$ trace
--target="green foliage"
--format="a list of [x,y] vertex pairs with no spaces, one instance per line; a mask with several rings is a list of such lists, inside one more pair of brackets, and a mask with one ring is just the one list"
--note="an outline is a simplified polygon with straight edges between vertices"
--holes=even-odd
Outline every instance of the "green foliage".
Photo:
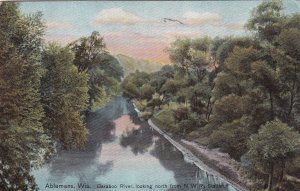
[[154,108],[157,107],[159,108],[157,109],[161,109],[161,105],[163,104],[163,96],[161,96],[157,93],[155,93],[152,95],[152,99],[148,102],[147,106],[149,106],[153,108],[152,110],[156,109]]
[[258,165],[263,168],[265,167],[269,168],[271,162],[272,163],[279,159],[288,157],[293,153],[300,149],[300,134],[292,129],[292,128],[287,126],[287,124],[283,123],[277,119],[273,121],[268,122],[262,126],[258,133],[251,136],[248,145],[249,149],[248,156],[250,158],[254,165]]
[[139,109],[141,111],[145,111],[147,107],[148,103],[147,100],[138,100],[134,99],[133,102],[136,106],[138,110]]
[[139,91],[137,87],[131,82],[128,82],[124,80],[123,84],[122,82],[123,95],[132,99],[134,98],[138,98],[139,96]]
[[44,27],[41,21],[41,14],[35,14],[31,16],[26,16],[20,13],[18,4],[10,2],[3,2],[0,6],[0,107],[0,141],[0,190],[14,191],[17,190],[34,190],[36,186],[34,178],[30,173],[33,167],[39,166],[42,162],[48,151],[49,141],[48,137],[44,134],[42,123],[42,119],[44,115],[43,109],[40,100],[40,79],[43,73],[43,69],[40,63],[40,53],[42,45],[42,36],[44,31]]
[[218,44],[214,45],[215,46],[212,53],[215,55],[215,58],[220,65],[221,69],[223,69],[223,65],[225,61],[228,57],[233,51],[235,47],[245,48],[249,48],[252,47],[259,48],[258,43],[256,40],[249,37],[242,37],[236,38],[230,37],[226,37],[222,39],[216,39]]
[[252,17],[250,19],[247,24],[247,28],[250,30],[257,32],[260,39],[270,41],[270,42],[274,40],[276,36],[281,32],[282,26],[281,24],[284,18],[282,11],[283,9],[283,5],[281,0],[272,0],[270,1],[265,1],[258,6],[258,7],[254,9],[252,13]]
[[93,101],[91,104],[92,104],[92,108],[91,109],[92,111],[96,111],[98,109],[104,106],[108,103],[111,98],[111,96],[105,91],[104,87],[95,86],[97,87],[94,88],[97,88],[98,95]]
[[251,133],[251,129],[250,125],[252,119],[248,117],[244,116],[242,118],[231,121],[233,122],[223,123],[221,127],[214,131],[213,132],[210,137],[209,141],[209,145],[212,147],[216,147],[220,148],[222,152],[226,152],[227,153],[235,159],[240,161],[240,157],[247,151],[247,142]]
[[190,63],[191,57],[191,56],[189,53],[190,48],[191,40],[187,38],[183,39],[178,39],[171,44],[171,48],[169,49],[169,53],[171,61],[172,61],[180,67],[187,69]]
[[168,94],[172,94],[174,95],[177,91],[179,88],[177,81],[173,79],[168,79],[162,86],[160,90],[160,92]]
[[100,56],[102,61],[101,64],[98,65],[98,67],[106,72],[107,74],[108,75],[112,77],[118,81],[120,81],[124,75],[124,69],[121,65],[121,64],[118,60],[118,59],[109,54],[101,54]]
[[[274,166],[280,161],[285,162],[289,158],[293,157],[296,152],[300,149],[300,134],[291,128],[286,124],[277,119],[269,122],[263,125],[257,134],[252,135],[248,143],[249,150],[247,154],[247,158],[252,162],[250,163],[258,168],[263,170],[269,174],[268,190],[272,189],[273,180]],[[283,174],[283,168],[282,171]]]
[[179,121],[180,123],[180,121],[188,119],[188,117],[189,111],[187,107],[179,107],[179,108],[175,110],[173,116],[175,120],[175,121]]
[[45,50],[43,54],[43,63],[47,71],[46,72],[42,80],[42,101],[45,112],[44,128],[52,139],[60,142],[66,150],[75,147],[83,148],[83,147],[87,137],[87,130],[84,126],[83,119],[81,113],[85,108],[88,97],[88,83],[87,85],[88,75],[82,72],[80,74],[77,69],[73,64],[74,55],[72,53],[68,48],[63,48],[51,43]]
[[131,99],[135,99],[133,98],[140,99],[149,99],[151,98],[153,93],[154,93],[154,89],[149,85],[146,85],[146,83],[148,83],[150,79],[148,74],[144,72],[141,72],[137,71],[131,75],[126,77],[123,81],[121,85],[123,91],[123,95],[128,97]]
[[[299,46],[300,38],[300,29],[293,28],[283,29],[282,31],[278,37],[277,40],[281,49],[285,51],[287,55],[288,55],[295,59],[300,60],[300,44]],[[297,24],[300,24],[300,20],[299,23]]]
[[145,111],[144,113],[143,111],[140,117],[143,119],[147,120],[151,118],[153,114],[151,111]]
[[77,69],[81,72],[86,70],[90,70],[92,69],[103,61],[100,55],[106,53],[106,46],[103,39],[98,32],[97,33],[96,31],[92,33],[90,37],[83,37],[69,45],[75,53],[75,57],[74,64],[79,68]]
[[208,37],[203,37],[205,38],[191,39],[193,40],[186,38],[182,39],[178,39],[172,43],[170,48],[168,49],[171,61],[186,72],[190,74],[192,74],[196,76],[198,80],[202,80],[206,73],[206,69],[205,68],[212,63],[211,59],[210,58],[209,51],[212,40]]
[[[205,116],[205,120],[209,121],[211,112],[212,112],[212,104],[211,97],[212,93],[211,86],[207,83],[197,83],[191,90],[191,94],[189,99],[191,104],[191,109],[194,113],[195,112],[200,115],[204,115]],[[198,117],[202,117],[204,116],[200,116]]]
[[87,100],[94,104],[102,104],[107,101],[110,96],[120,92],[119,83],[123,75],[122,68],[115,58],[107,54],[103,40],[97,32],[93,33],[90,37],[83,38],[70,45],[75,53],[75,58],[69,48],[64,48],[51,44],[44,49],[43,38],[45,28],[41,18],[41,13],[25,16],[19,10],[18,3],[4,2],[0,4],[0,43],[1,47],[0,54],[0,112],[1,116],[0,123],[0,136],[1,140],[0,147],[0,190],[35,190],[36,186],[34,178],[30,173],[32,169],[43,163],[53,149],[53,145],[57,143],[67,149],[83,147],[87,137],[87,130],[84,126],[82,112],[86,107]]
[[158,126],[164,130],[173,133],[178,133],[179,131],[178,126],[177,128],[176,123],[173,117],[173,109],[168,107],[166,108],[165,108],[158,114],[153,116],[152,121]]
[[254,107],[251,102],[251,100],[249,96],[239,96],[232,94],[229,95],[224,97],[219,100],[218,99],[214,105],[214,116],[215,120],[219,121],[220,124],[233,121],[233,120],[241,118],[242,116],[247,114],[249,115],[253,111],[253,107]]
[[154,94],[155,90],[152,86],[148,84],[144,84],[140,89],[140,94],[142,99],[146,99],[149,100],[151,99],[153,94]]
[[[89,90],[88,92],[89,96],[89,104],[87,109],[90,110],[106,102],[108,96],[115,95],[120,92],[119,83],[123,75],[123,71],[121,66],[117,59],[116,59],[107,52],[105,43],[99,32],[94,32],[88,37],[83,37],[68,45],[75,54],[74,63],[77,67],[79,72],[87,72],[89,75],[89,82],[88,80]],[[102,92],[103,88],[107,92],[105,93]]]
[[235,47],[231,53],[229,55],[225,62],[225,66],[224,71],[227,72],[228,72],[239,78],[243,79],[244,78],[248,78],[249,73],[251,69],[251,63],[252,63],[258,60],[260,56],[259,52],[260,51],[251,47],[249,48]]
[[177,124],[179,131],[180,132],[181,132],[184,137],[187,133],[188,134],[194,130],[198,129],[201,124],[201,122],[198,115],[195,113],[191,113],[192,114],[188,115],[188,117],[187,119],[179,120],[181,121]]
[[[159,71],[147,75],[137,72],[125,79],[123,83],[124,95],[140,100],[149,99],[144,110],[156,112],[154,102],[161,100],[158,114],[153,114],[153,121],[166,131],[192,138],[213,147],[218,147],[221,151],[225,152],[238,161],[247,153],[254,152],[250,147],[257,149],[268,148],[259,153],[256,161],[258,165],[254,165],[255,173],[253,178],[260,182],[256,188],[260,189],[266,183],[260,178],[265,177],[264,173],[273,174],[273,168],[265,153],[269,153],[273,156],[271,161],[283,164],[296,152],[291,150],[284,154],[271,154],[272,150],[279,153],[283,150],[278,149],[289,150],[290,143],[286,142],[287,138],[277,140],[278,127],[283,128],[287,131],[287,124],[299,131],[300,97],[300,56],[299,51],[300,27],[300,15],[296,14],[288,16],[283,14],[281,1],[274,0],[263,2],[253,10],[252,15],[246,26],[250,31],[254,32],[254,36],[236,37],[227,37],[211,39],[208,37],[191,39],[187,38],[179,38],[172,43],[168,50],[170,58],[175,66],[163,68]],[[294,139],[291,134],[282,131],[282,135]],[[263,124],[267,124],[260,130],[258,135],[254,135]],[[274,170],[283,172],[284,167],[278,167]],[[273,182],[269,178],[269,191]],[[155,92],[156,98],[149,96]],[[249,143],[250,137],[256,141]],[[277,179],[282,182],[282,176]],[[274,120],[277,118],[284,122]],[[256,146],[256,142],[261,142]],[[171,106],[175,103],[176,107]]]

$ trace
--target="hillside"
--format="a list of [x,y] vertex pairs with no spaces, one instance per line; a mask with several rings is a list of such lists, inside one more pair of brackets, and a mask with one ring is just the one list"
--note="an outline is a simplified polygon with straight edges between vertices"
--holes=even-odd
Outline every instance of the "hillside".
[[155,72],[160,70],[161,69],[163,65],[162,64],[148,61],[147,60],[137,59],[127,56],[119,54],[114,56],[119,62],[123,68],[124,70],[124,75],[125,77],[134,72],[137,70],[142,71],[149,73]]

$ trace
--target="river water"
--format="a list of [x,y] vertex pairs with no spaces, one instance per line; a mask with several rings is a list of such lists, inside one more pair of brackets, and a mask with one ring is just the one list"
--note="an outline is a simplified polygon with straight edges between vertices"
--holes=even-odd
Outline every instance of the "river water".
[[162,136],[155,131],[151,130],[148,124],[139,120],[132,104],[122,97],[115,97],[103,108],[91,114],[87,117],[87,127],[90,132],[87,145],[84,150],[60,151],[51,159],[51,161],[38,170],[33,172],[40,190],[45,191],[49,190],[54,191],[82,190],[86,191],[90,190],[119,191],[181,191],[237,191],[236,189],[219,178],[203,171],[194,165],[185,161],[181,152],[179,151]]

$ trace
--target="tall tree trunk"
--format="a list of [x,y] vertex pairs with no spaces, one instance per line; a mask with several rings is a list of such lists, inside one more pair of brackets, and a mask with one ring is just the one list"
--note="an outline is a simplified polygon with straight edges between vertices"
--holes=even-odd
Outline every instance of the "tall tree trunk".
[[271,91],[269,91],[270,98],[270,102],[271,108],[270,107],[271,112],[270,110],[271,114],[271,119],[274,119],[274,106],[273,99],[273,95]]
[[207,110],[207,115],[206,113],[207,121],[209,121],[212,108],[211,97],[211,95],[208,99]]
[[274,165],[272,161],[269,174],[268,185],[268,189],[266,190],[271,191],[272,189],[273,179]]
[[292,111],[294,103],[294,93],[292,92],[294,89],[291,91],[291,94],[290,103],[287,115],[287,117],[288,119]]
[[293,82],[292,89],[290,92],[291,96],[290,100],[290,104],[287,115],[287,117],[288,119],[291,114],[293,109],[295,96],[297,94],[298,90],[299,87],[296,88],[296,84],[298,80],[297,77],[297,65],[298,64],[294,63],[294,78]]

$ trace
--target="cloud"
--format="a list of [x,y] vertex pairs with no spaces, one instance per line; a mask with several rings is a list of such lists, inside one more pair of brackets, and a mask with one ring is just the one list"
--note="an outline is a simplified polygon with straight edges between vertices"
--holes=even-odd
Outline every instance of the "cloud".
[[143,22],[143,19],[140,17],[134,14],[123,10],[124,9],[118,8],[112,8],[110,9],[106,9],[101,11],[94,19],[93,23],[96,25],[118,24],[125,25],[131,25]]
[[228,29],[233,30],[243,30],[246,23],[247,22],[238,22],[234,23],[224,23],[223,26]]
[[188,25],[193,25],[197,26],[198,25],[213,24],[217,24],[222,21],[222,18],[218,13],[208,12],[201,13],[192,11],[187,11],[183,16],[183,22]]
[[107,46],[108,50],[115,54],[124,54],[135,58],[144,59],[152,61],[166,64],[170,63],[169,56],[166,50],[169,46],[176,38],[183,37],[189,37],[193,38],[207,35],[203,31],[199,31],[199,29],[194,29],[188,28],[179,30],[174,27],[169,28],[160,28],[152,31],[152,30],[147,31],[147,34],[138,32],[128,31],[111,32],[107,32],[103,33],[104,39]]
[[70,23],[65,22],[51,21],[52,22],[47,22],[46,25],[47,29],[50,30],[61,30],[70,29],[75,28],[73,27],[75,26]]

